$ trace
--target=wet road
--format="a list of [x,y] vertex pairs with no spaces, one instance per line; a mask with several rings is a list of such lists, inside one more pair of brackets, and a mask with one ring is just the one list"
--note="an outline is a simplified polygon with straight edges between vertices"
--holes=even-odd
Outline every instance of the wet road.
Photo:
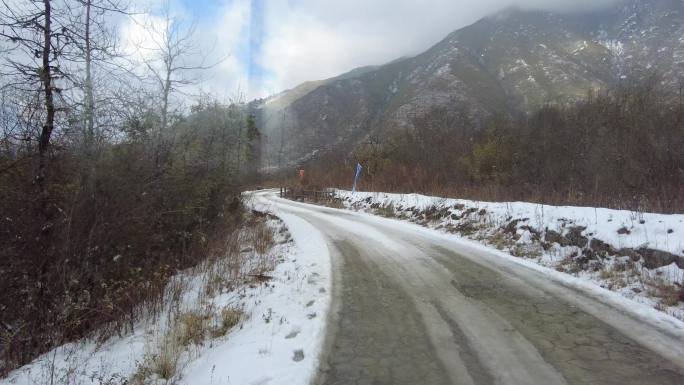
[[270,201],[280,210],[298,216],[314,225],[327,240],[333,262],[333,310],[330,315],[327,340],[317,383],[322,384],[639,384],[684,384],[684,330],[655,324],[604,299],[552,280],[549,276],[493,254],[481,248],[409,224],[353,213],[280,200],[268,193],[260,197]]

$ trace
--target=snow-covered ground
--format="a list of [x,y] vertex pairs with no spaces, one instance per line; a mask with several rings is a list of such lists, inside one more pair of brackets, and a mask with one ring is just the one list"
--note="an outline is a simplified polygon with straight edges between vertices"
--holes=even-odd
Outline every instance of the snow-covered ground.
[[[108,385],[137,384],[135,376],[143,372],[144,384],[306,384],[316,375],[331,303],[331,267],[330,254],[321,233],[299,216],[279,211],[272,201],[261,199],[249,203],[255,210],[275,214],[266,221],[275,234],[274,246],[261,256],[246,241],[240,245],[241,271],[240,283],[208,294],[207,287],[216,268],[211,263],[179,274],[169,286],[170,292],[182,287],[180,300],[168,303],[160,314],[136,325],[134,333],[100,342],[91,339],[65,345],[51,351],[0,380],[0,385],[13,384],[87,384]],[[445,234],[423,230],[440,236],[465,238],[482,243],[482,249],[495,247],[502,256],[549,272],[551,279],[583,284],[583,291],[601,293],[599,286],[612,290],[625,301],[623,308],[630,308],[630,301],[636,301],[684,320],[684,304],[668,302],[684,282],[684,215],[664,215],[592,208],[560,207],[527,203],[490,203],[414,195],[336,191],[346,208],[418,223]],[[237,325],[224,336],[208,336],[187,346],[177,355],[175,372],[168,381],[152,371],[144,372],[150,361],[166,353],[163,342],[177,315],[198,310],[209,311],[209,323],[219,322],[222,309],[238,309],[244,314]],[[264,260],[270,266],[263,277],[248,278]],[[370,225],[363,232],[380,243],[384,239]],[[648,264],[661,263],[668,258],[676,258],[671,263],[649,268]]]
[[[274,217],[268,220],[269,226],[275,230],[275,246],[264,255],[259,255],[250,247],[241,245],[242,277],[249,277],[256,266],[268,260],[273,268],[265,271],[266,279],[244,280],[236,286],[207,294],[210,271],[217,271],[211,265],[193,269],[178,275],[169,286],[170,291],[182,286],[181,300],[166,306],[160,315],[137,325],[134,333],[99,343],[92,339],[64,345],[43,355],[30,364],[16,370],[0,381],[1,385],[67,384],[71,385],[92,384],[102,385],[137,384],[187,384],[192,385],[215,384],[281,384],[285,385],[309,383],[316,371],[325,333],[325,324],[330,305],[331,281],[331,269],[328,250],[325,242],[311,226],[299,218],[282,214],[282,222]],[[199,310],[211,309],[210,323],[221,316],[221,309],[239,309],[244,314],[238,324],[224,336],[203,338],[199,344],[192,343],[181,351],[175,361],[176,370],[170,379],[163,379],[153,371],[143,372],[150,360],[168,353],[166,345],[160,343],[168,333],[171,315]],[[135,379],[143,373],[142,381]]]
[[668,215],[583,207],[562,207],[520,202],[498,203],[450,199],[413,194],[393,194],[336,190],[336,194],[346,208],[419,223],[427,227],[475,240],[534,263],[576,276],[586,281],[619,293],[624,297],[654,307],[684,321],[684,304],[681,298],[684,281],[684,215]]

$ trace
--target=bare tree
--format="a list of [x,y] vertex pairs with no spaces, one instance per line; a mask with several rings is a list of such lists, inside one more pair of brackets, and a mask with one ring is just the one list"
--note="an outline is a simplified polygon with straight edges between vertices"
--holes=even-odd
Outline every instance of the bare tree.
[[146,27],[148,37],[145,42],[138,44],[144,58],[145,65],[152,75],[160,90],[161,98],[161,121],[157,137],[157,153],[161,148],[163,138],[169,125],[171,97],[173,93],[180,92],[182,88],[200,82],[196,75],[199,71],[209,69],[217,65],[220,61],[208,64],[207,54],[200,49],[200,45],[196,38],[196,25],[172,15],[168,1],[163,8],[164,18],[161,26],[150,22]]
[[96,120],[98,100],[96,96],[95,73],[95,66],[109,67],[116,66],[115,62],[123,56],[118,51],[116,43],[116,32],[110,28],[108,17],[114,14],[128,15],[128,4],[115,0],[75,0],[75,5],[69,5],[70,21],[72,34],[76,48],[70,60],[79,65],[78,72],[81,76],[75,81],[82,94],[80,94],[83,126],[82,132],[83,138],[84,168],[83,177],[85,182],[82,186],[88,190],[92,190],[94,165],[97,152],[96,147],[99,135]]
[[[38,187],[40,203],[40,210],[47,223],[51,220],[48,207],[49,195],[46,183],[49,162],[48,153],[55,125],[57,109],[55,97],[61,94],[62,88],[57,87],[57,80],[68,78],[63,70],[62,61],[73,40],[68,27],[59,21],[51,0],[32,0],[22,8],[11,7],[3,0],[3,8],[0,12],[0,36],[9,41],[11,50],[5,59],[3,73],[16,80],[9,85],[22,89],[36,90],[41,93],[44,110],[44,118],[38,141],[38,164],[35,180]],[[49,229],[50,225],[43,228]]]
[[[182,122],[172,122],[174,94],[193,82],[198,69],[207,68],[191,40],[193,27],[177,27],[167,13],[166,26],[159,27],[162,38],[148,41],[152,46],[146,64],[156,81],[153,88],[142,77],[126,58],[117,57],[116,45],[110,30],[120,9],[116,0],[0,0],[0,213],[0,271],[4,273],[0,282],[0,377],[50,349],[100,329],[123,331],[137,322],[139,304],[159,298],[170,274],[198,264],[240,220],[238,186],[234,177],[234,149],[242,144],[235,136],[246,135],[241,113],[231,115],[221,106],[189,115]],[[173,125],[179,127],[179,139],[164,150],[164,168],[160,168],[154,154],[155,138]],[[112,83],[112,72],[126,75]]]

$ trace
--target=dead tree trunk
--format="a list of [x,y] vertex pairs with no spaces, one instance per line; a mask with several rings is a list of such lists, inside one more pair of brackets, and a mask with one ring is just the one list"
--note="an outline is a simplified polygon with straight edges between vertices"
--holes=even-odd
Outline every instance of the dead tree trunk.
[[85,42],[85,125],[84,141],[85,153],[85,171],[83,187],[88,194],[92,194],[94,187],[95,149],[95,110],[94,88],[92,76],[92,58],[91,35],[91,16],[92,0],[86,0],[84,4],[85,10],[84,38]]
[[46,223],[42,228],[49,229],[49,222],[52,218],[49,212],[49,192],[47,186],[49,155],[49,149],[50,139],[54,128],[55,112],[55,108],[53,90],[53,81],[50,57],[51,53],[51,4],[50,0],[44,0],[44,21],[43,30],[44,36],[42,58],[42,67],[40,71],[41,80],[44,91],[46,115],[39,140],[39,161],[36,182],[38,186],[41,213]]

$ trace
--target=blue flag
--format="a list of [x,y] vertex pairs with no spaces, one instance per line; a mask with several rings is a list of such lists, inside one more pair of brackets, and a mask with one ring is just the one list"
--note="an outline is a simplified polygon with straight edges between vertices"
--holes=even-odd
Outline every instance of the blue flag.
[[356,190],[357,183],[360,176],[363,168],[360,164],[361,163],[357,163],[356,173],[354,181],[352,188],[352,192],[353,194]]

